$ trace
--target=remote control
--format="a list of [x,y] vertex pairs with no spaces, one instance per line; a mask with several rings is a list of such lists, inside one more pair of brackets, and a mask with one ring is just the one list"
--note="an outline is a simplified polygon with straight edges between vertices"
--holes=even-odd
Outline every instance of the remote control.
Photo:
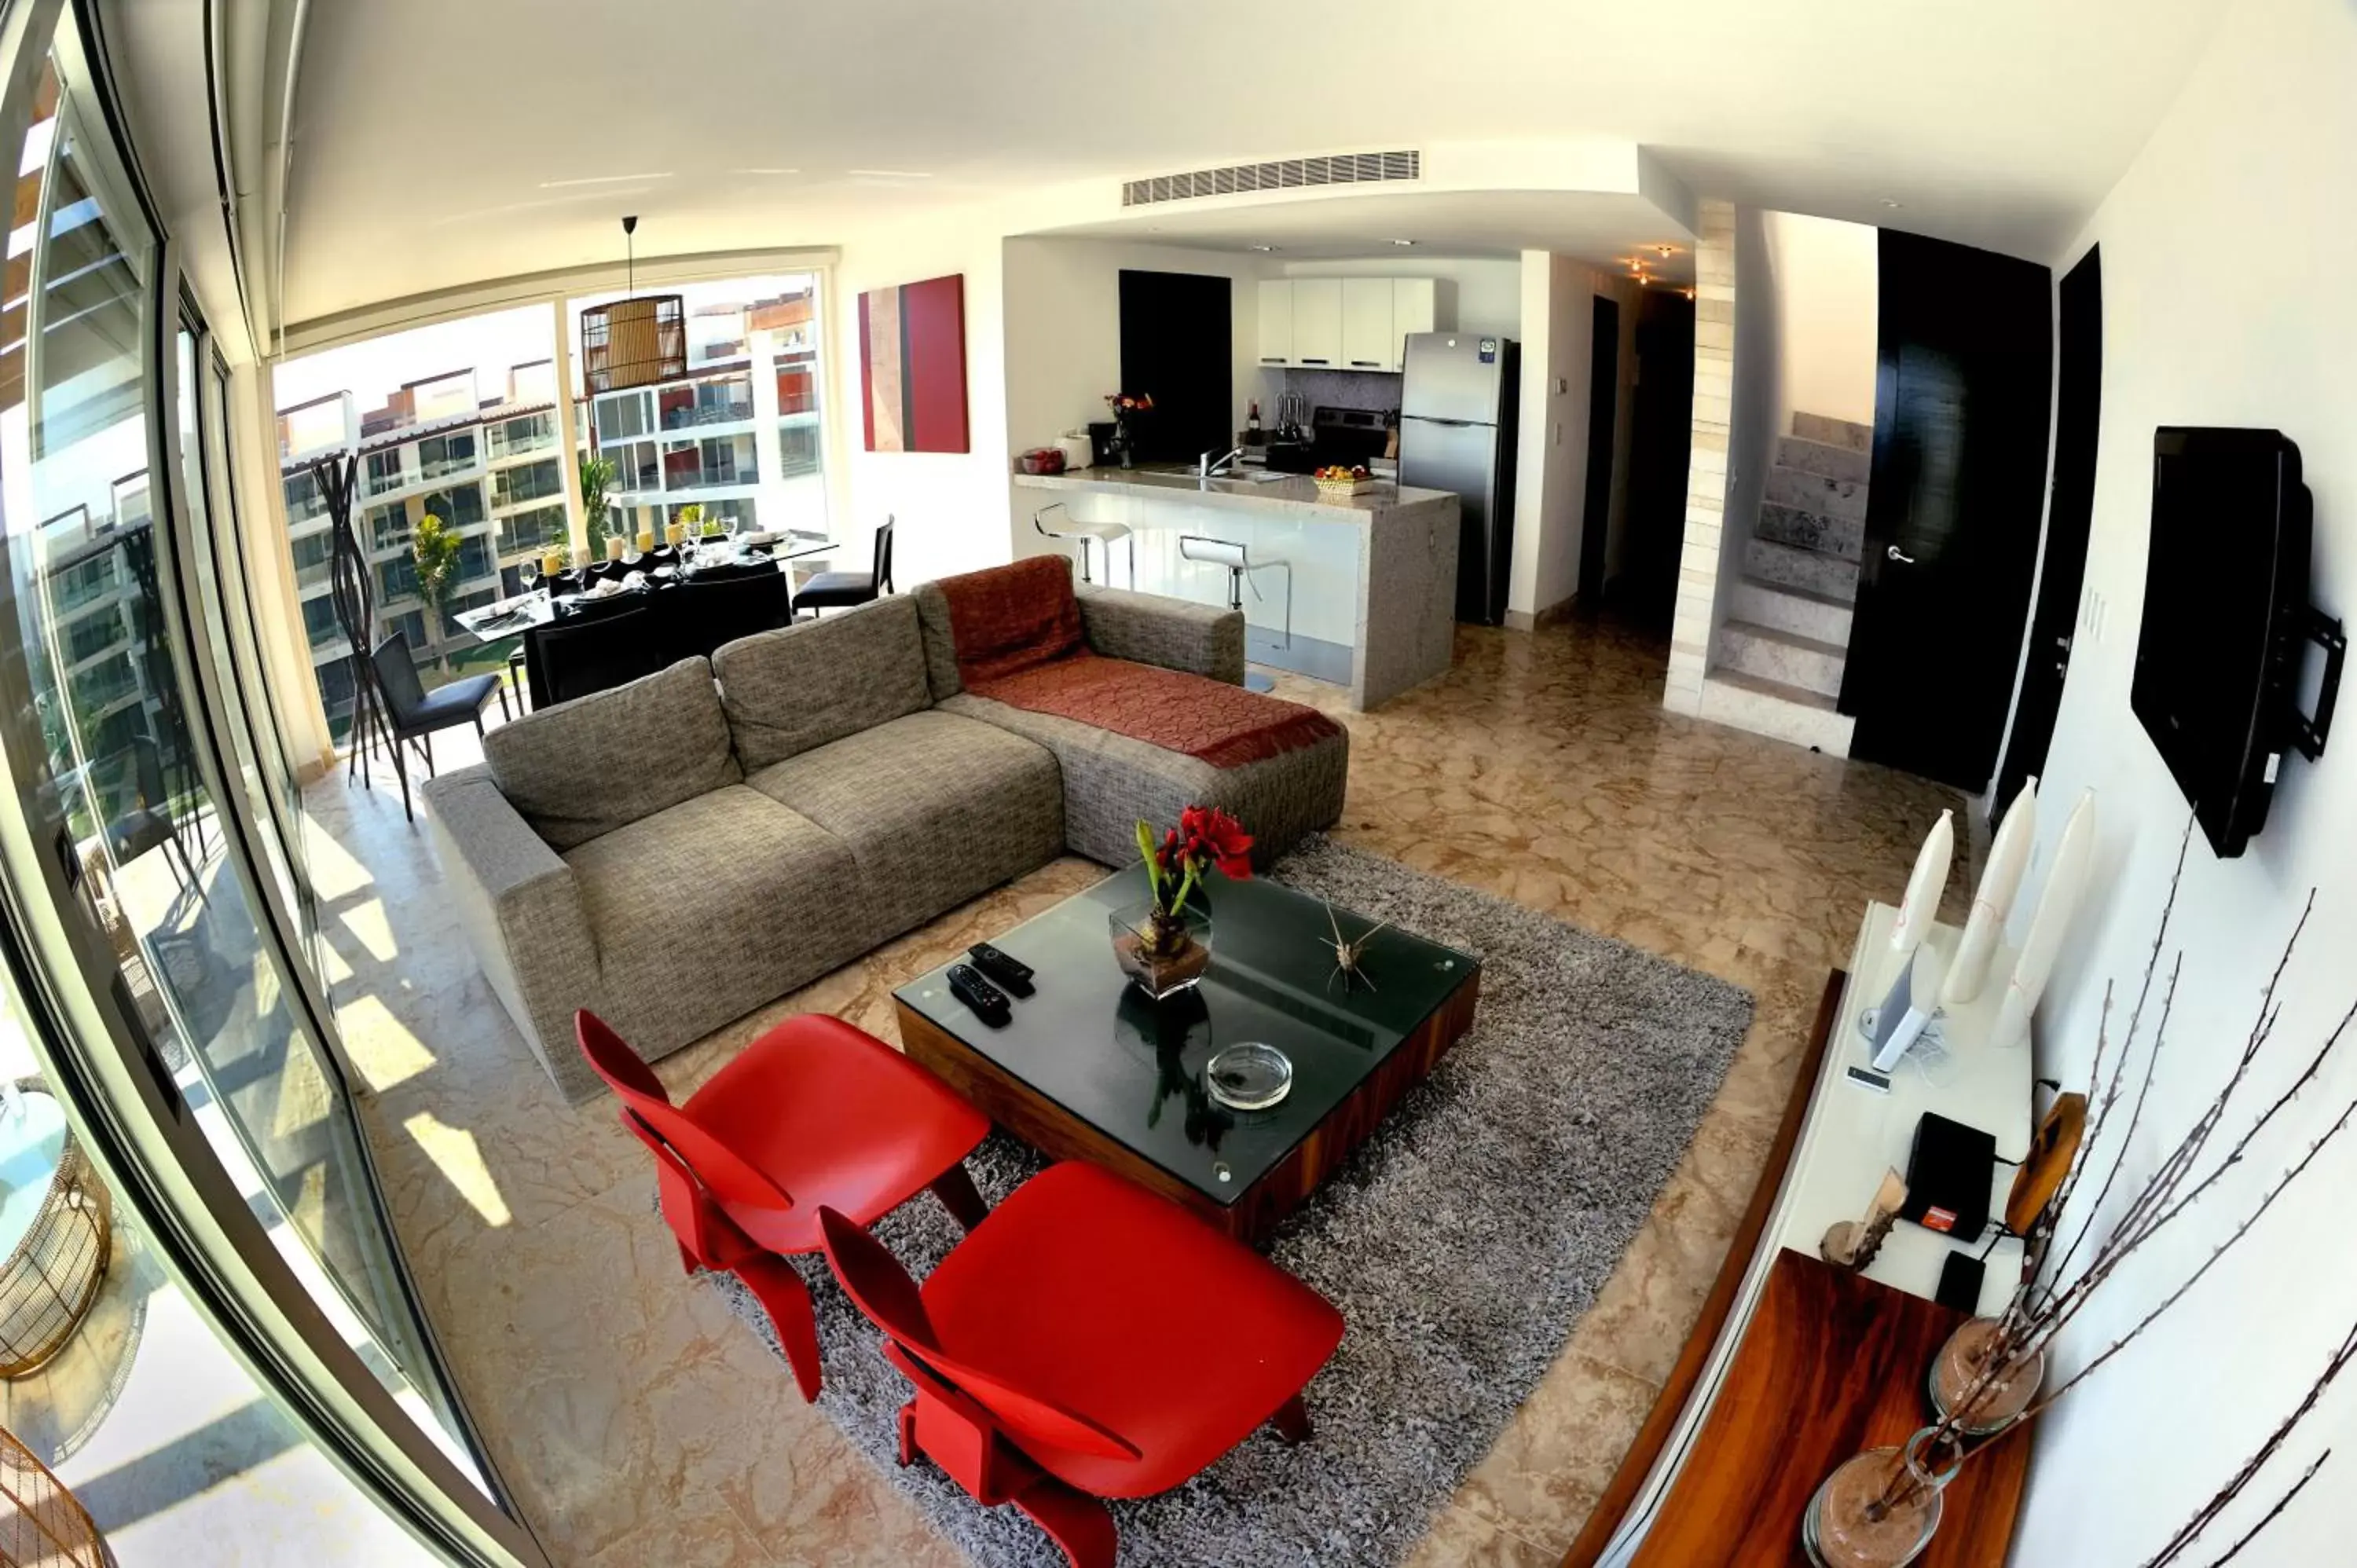
[[973,966],[1015,997],[1028,997],[1034,993],[1033,970],[987,942],[975,944],[968,950]]
[[952,993],[978,1016],[994,1027],[1003,1027],[1011,1020],[1011,1011],[1006,995],[987,981],[971,965],[962,963],[952,966],[948,972],[947,981]]

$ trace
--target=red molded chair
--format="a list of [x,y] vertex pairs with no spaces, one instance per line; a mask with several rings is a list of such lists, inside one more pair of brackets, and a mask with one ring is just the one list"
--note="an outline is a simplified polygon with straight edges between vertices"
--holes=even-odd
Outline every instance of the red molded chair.
[[576,1013],[577,1043],[589,1062],[623,1101],[622,1122],[655,1155],[662,1210],[678,1240],[684,1267],[735,1272],[768,1310],[806,1402],[817,1398],[821,1378],[814,1315],[806,1285],[782,1256],[821,1248],[820,1213],[834,1211],[864,1227],[929,1187],[961,1224],[972,1230],[988,1212],[961,1162],[989,1131],[990,1122],[921,1066],[842,1019],[818,1015],[795,1015],[761,1036],[678,1107],[653,1073],[601,1020],[585,1010]]
[[1054,1165],[1007,1197],[918,1287],[887,1249],[850,1219],[827,1208],[819,1214],[828,1261],[855,1304],[886,1334],[885,1356],[916,1388],[899,1417],[901,1464],[923,1451],[985,1506],[1011,1501],[1058,1541],[1074,1568],[1111,1568],[1116,1529],[1099,1498],[1150,1496],[1189,1480],[1269,1420],[1290,1443],[1310,1434],[1300,1391],[1340,1342],[1344,1320],[1318,1294],[1178,1207],[1085,1162]]

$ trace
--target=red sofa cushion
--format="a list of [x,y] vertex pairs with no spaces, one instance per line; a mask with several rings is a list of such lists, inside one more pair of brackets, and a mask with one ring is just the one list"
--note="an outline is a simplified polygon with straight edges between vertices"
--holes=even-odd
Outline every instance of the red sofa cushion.
[[1062,556],[1036,556],[1006,565],[939,579],[937,585],[947,602],[960,678],[969,687],[998,680],[1084,650],[1082,624],[1068,563]]
[[980,682],[965,674],[969,692],[1021,709],[1060,716],[1199,758],[1218,768],[1232,768],[1296,750],[1340,731],[1336,722],[1314,708],[1254,693],[1208,677],[1082,652]]

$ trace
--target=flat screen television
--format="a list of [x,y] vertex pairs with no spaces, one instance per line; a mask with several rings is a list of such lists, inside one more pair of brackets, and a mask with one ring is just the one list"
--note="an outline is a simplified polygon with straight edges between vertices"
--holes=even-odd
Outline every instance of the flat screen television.
[[2297,445],[2276,430],[2162,427],[2157,431],[2148,566],[2131,696],[2132,707],[2183,791],[2210,844],[2220,857],[2238,856],[2265,823],[2284,752],[2306,740],[2297,701],[2302,647],[2309,627],[2310,500]]

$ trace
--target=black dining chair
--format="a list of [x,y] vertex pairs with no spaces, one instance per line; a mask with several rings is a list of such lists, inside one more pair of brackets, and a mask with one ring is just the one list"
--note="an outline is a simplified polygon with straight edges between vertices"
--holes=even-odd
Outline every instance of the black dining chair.
[[497,674],[480,674],[448,682],[429,693],[423,690],[404,632],[395,629],[380,641],[371,651],[371,662],[393,736],[394,760],[404,800],[405,817],[414,821],[400,747],[405,744],[416,745],[432,776],[436,772],[430,736],[436,732],[471,724],[479,736],[482,732],[481,712],[487,699],[497,693],[504,718],[511,716],[505,691]]
[[813,575],[792,596],[795,612],[809,608],[813,614],[824,607],[850,607],[867,603],[892,591],[892,548],[895,520],[890,516],[876,532],[872,568],[869,573],[828,572]]
[[654,616],[642,599],[634,599],[610,610],[599,607],[586,613],[578,611],[536,630],[538,674],[535,707],[557,703],[623,684],[666,667],[668,651]]
[[673,628],[672,659],[710,654],[727,642],[788,625],[792,618],[792,602],[786,575],[772,564],[762,564],[748,573],[711,575],[700,573],[682,585],[656,596],[665,618]]

